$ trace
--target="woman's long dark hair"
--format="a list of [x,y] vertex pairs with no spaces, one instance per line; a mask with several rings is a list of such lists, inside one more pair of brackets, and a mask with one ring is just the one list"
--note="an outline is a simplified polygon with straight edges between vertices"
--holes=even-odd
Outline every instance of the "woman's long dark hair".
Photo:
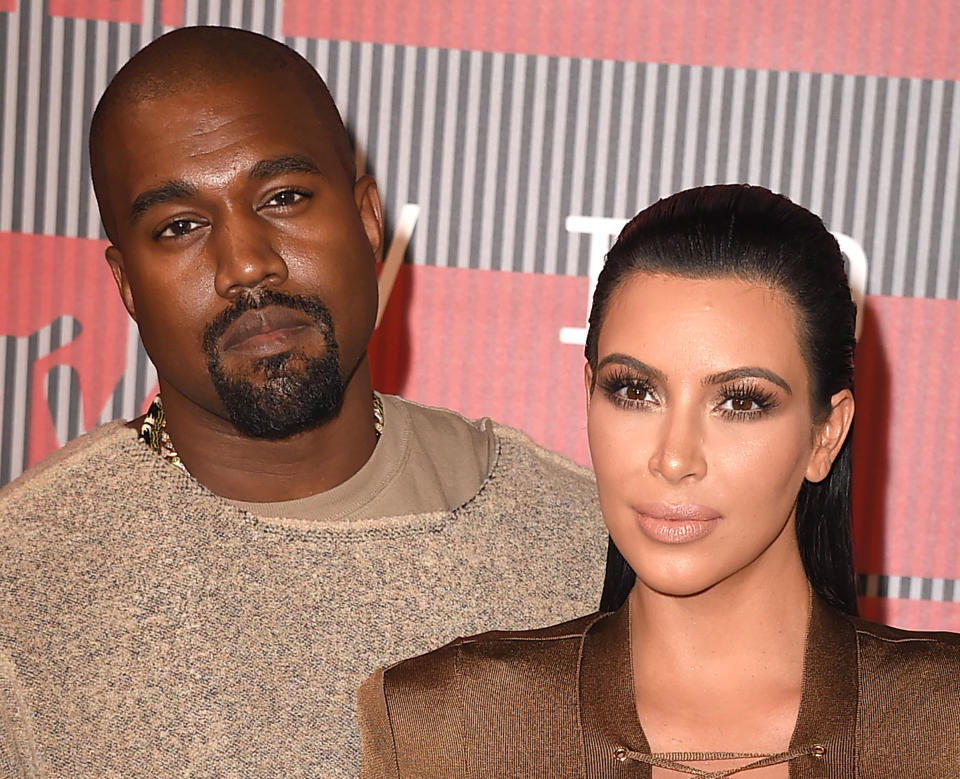
[[[637,273],[659,273],[691,278],[735,278],[770,286],[785,294],[797,312],[800,345],[811,379],[813,417],[821,421],[829,413],[831,396],[844,389],[852,390],[856,311],[845,275],[842,256],[837,242],[818,217],[784,197],[759,187],[740,185],[717,185],[687,190],[659,201],[641,212],[626,225],[609,254],[594,291],[585,350],[587,362],[596,370],[598,334],[612,295],[623,281]],[[851,430],[827,477],[821,482],[804,481],[797,499],[796,528],[802,564],[815,592],[832,605],[851,615],[857,614],[855,577],[852,563],[851,520]],[[611,540],[600,610],[614,610],[624,602],[636,577]]]

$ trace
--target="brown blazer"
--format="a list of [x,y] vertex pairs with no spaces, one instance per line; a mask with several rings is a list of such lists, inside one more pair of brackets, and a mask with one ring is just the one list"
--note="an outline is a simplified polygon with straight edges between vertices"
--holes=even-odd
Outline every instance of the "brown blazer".
[[[616,612],[592,615],[541,630],[488,633],[454,642],[438,650],[376,672],[359,688],[358,713],[363,753],[361,779],[452,777],[515,777],[551,779],[593,777],[650,777],[651,767],[629,756],[651,751],[635,714],[629,642],[629,616],[626,607]],[[847,617],[814,598],[806,647],[800,711],[790,747],[804,753],[789,762],[790,777],[845,779],[915,779],[960,775],[960,634],[907,632]]]

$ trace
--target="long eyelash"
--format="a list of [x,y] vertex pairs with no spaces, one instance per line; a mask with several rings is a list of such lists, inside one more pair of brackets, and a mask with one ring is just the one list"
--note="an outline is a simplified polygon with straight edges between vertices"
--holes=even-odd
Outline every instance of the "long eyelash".
[[632,401],[622,397],[617,392],[626,387],[634,387],[645,392],[655,393],[655,389],[649,381],[643,377],[619,368],[606,374],[598,382],[601,389],[611,401],[625,408],[635,408],[639,405],[639,401]]
[[730,399],[751,401],[757,406],[757,410],[747,411],[733,411],[720,408],[719,413],[723,416],[742,418],[746,417],[759,416],[775,408],[780,403],[775,394],[755,384],[747,382],[739,382],[723,388],[722,393],[723,403]]

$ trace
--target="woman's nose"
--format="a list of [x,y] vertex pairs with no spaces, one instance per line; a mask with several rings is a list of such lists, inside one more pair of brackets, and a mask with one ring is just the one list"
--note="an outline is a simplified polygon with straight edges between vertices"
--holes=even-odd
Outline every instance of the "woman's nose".
[[665,414],[649,463],[650,471],[670,482],[677,483],[687,479],[701,479],[706,475],[707,465],[703,445],[701,425],[692,413],[678,410],[671,410]]

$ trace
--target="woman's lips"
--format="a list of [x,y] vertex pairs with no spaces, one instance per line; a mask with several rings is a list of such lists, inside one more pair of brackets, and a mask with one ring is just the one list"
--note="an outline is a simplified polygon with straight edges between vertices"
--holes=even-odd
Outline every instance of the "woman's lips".
[[643,503],[634,506],[637,523],[643,533],[653,540],[663,543],[681,544],[691,542],[709,535],[718,525],[721,518],[720,513],[710,507],[694,504]]

